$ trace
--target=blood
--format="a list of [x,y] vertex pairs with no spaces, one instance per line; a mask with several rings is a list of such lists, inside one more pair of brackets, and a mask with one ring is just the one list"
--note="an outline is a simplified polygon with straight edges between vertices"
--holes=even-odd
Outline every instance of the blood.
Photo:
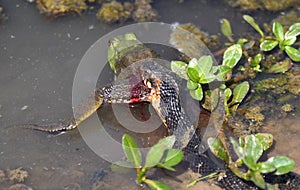
[[136,77],[131,77],[129,81],[132,86],[130,90],[130,99],[131,103],[143,102],[142,98],[147,96],[150,92],[152,90],[148,88],[141,79],[139,79]]
[[146,97],[150,95],[151,89],[147,87],[141,79],[134,76],[132,77],[131,77],[129,81],[132,87],[131,86],[130,93],[130,109],[135,118],[141,121],[146,121],[150,118],[151,114],[149,112],[149,103],[147,102],[145,102]]

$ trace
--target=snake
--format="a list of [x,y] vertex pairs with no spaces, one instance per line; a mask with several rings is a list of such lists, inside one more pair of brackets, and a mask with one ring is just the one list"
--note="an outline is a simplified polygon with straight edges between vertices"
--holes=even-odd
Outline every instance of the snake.
[[[26,124],[21,126],[27,128],[53,133],[72,130],[79,126],[81,122],[85,120],[104,104],[128,103],[149,102],[153,107],[167,129],[169,135],[175,135],[176,138],[175,147],[184,151],[184,161],[189,162],[189,168],[194,172],[198,173],[202,176],[206,176],[217,171],[220,174],[218,178],[214,178],[213,182],[225,190],[238,189],[242,190],[255,189],[260,189],[253,183],[242,179],[238,177],[225,167],[221,167],[214,162],[208,152],[200,153],[199,150],[200,138],[195,131],[195,128],[183,108],[180,96],[180,87],[178,84],[177,76],[167,68],[159,63],[148,54],[144,59],[139,58],[129,65],[124,65],[129,71],[113,83],[97,88],[93,94],[76,107],[76,111],[73,118],[68,122],[56,123],[48,125]],[[266,182],[277,185],[280,189],[300,189],[300,176],[292,171],[287,174],[276,176],[271,174],[264,176]]]

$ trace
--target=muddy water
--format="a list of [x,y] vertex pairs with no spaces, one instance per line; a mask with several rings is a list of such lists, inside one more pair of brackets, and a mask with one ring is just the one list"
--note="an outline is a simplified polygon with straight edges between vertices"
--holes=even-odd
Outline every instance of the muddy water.
[[[91,189],[95,173],[99,182],[94,189],[139,189],[135,184],[133,170],[125,174],[112,173],[110,169],[110,163],[102,159],[89,148],[76,130],[57,136],[52,136],[46,133],[18,128],[13,125],[27,123],[49,123],[67,119],[72,116],[72,84],[76,69],[86,50],[97,40],[105,34],[122,25],[107,26],[96,20],[93,11],[86,13],[81,16],[69,16],[58,19],[48,19],[40,14],[34,5],[23,1],[12,0],[8,1],[0,1],[4,8],[6,16],[0,24],[0,128],[0,170],[13,169],[22,167],[30,174],[24,183],[36,189]],[[178,22],[192,22],[203,29],[212,33],[219,32],[219,19],[225,17],[232,21],[234,33],[240,33],[250,28],[242,22],[242,13],[226,6],[221,3],[200,0],[186,1],[183,5],[171,0],[157,1],[154,5],[161,15],[160,20],[167,23]],[[124,131],[112,115],[110,106],[102,109],[99,113],[104,121],[109,121],[108,130],[117,139],[121,137]],[[182,185],[181,181],[193,178],[188,173],[176,178],[160,174],[163,180],[172,184],[175,189]],[[295,131],[281,138],[284,142],[284,138],[292,137],[297,140],[297,119],[286,123],[295,122],[291,130]],[[293,151],[290,156],[297,157],[298,151]],[[290,142],[292,148],[298,148],[296,143]],[[157,132],[153,135],[159,137],[164,131]],[[0,183],[0,189],[9,185]],[[259,18],[267,20],[267,16]],[[283,153],[288,150],[283,148]],[[215,188],[208,185],[207,188]],[[153,176],[158,176],[154,172]]]

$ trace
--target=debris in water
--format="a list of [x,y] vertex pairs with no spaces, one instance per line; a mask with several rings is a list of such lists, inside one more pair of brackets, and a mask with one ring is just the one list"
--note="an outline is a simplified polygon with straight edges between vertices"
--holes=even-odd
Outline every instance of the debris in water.
[[28,109],[29,106],[26,105],[22,107],[21,110],[23,111],[27,109]]

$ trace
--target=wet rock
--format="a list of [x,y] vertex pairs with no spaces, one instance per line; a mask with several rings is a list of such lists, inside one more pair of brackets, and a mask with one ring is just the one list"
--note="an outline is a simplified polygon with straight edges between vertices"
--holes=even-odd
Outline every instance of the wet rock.
[[173,29],[170,40],[170,43],[189,58],[199,58],[203,55],[207,54],[209,52],[202,51],[206,49],[206,46],[210,47],[208,48],[213,48],[217,47],[219,43],[219,39],[215,36],[209,36],[207,33],[203,32],[193,24],[191,23],[184,24],[180,25],[178,23],[174,23],[176,24],[173,24]]

